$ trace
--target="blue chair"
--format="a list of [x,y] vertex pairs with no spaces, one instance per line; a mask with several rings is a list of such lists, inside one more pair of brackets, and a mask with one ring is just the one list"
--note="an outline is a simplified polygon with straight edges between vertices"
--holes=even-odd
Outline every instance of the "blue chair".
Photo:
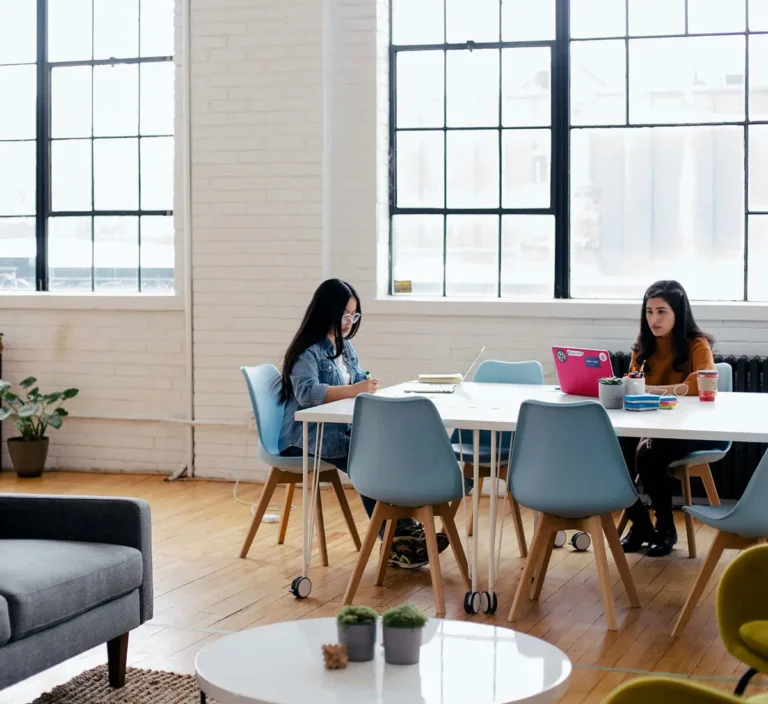
[[383,582],[397,521],[402,518],[413,517],[422,522],[424,527],[437,615],[445,615],[445,603],[434,521],[435,517],[441,518],[467,589],[471,589],[466,558],[453,517],[463,492],[462,478],[440,415],[431,400],[422,397],[386,398],[363,394],[358,396],[355,403],[348,468],[351,481],[357,491],[377,501],[363,545],[344,596],[343,605],[351,605],[378,535],[382,523],[386,521],[386,529],[381,547],[375,584],[379,587]]
[[[510,362],[487,360],[480,364],[473,379],[474,383],[486,383],[540,385],[544,385],[544,375],[542,365],[537,361]],[[474,448],[471,431],[454,431],[451,438],[456,458],[464,461],[463,471],[466,478],[473,478],[473,456]],[[481,496],[484,479],[490,477],[490,449],[491,439],[489,431],[481,431],[479,444],[480,478],[476,489]],[[520,556],[524,558],[529,554],[519,506],[512,495],[508,493],[508,500],[513,517]],[[513,433],[502,433],[496,451],[502,453],[502,460],[507,458]],[[472,502],[468,498],[467,511],[469,523],[469,535],[473,535],[473,523]],[[502,463],[499,473],[499,479],[507,480],[507,467]]]
[[[246,557],[277,486],[281,484],[286,484],[285,502],[277,544],[284,544],[295,487],[303,479],[303,457],[280,457],[279,443],[283,421],[284,408],[278,399],[280,373],[273,365],[265,364],[254,367],[242,367],[241,371],[245,378],[251,401],[259,438],[258,455],[271,469],[240,554],[241,559]],[[337,497],[356,548],[360,549],[361,541],[336,467],[321,460],[319,481],[330,483]],[[317,494],[317,533],[323,566],[328,566],[328,559],[320,492]]]
[[508,476],[509,488],[519,503],[541,514],[529,555],[509,615],[509,621],[519,620],[524,593],[528,592],[533,601],[539,598],[553,548],[554,538],[558,531],[573,529],[591,534],[600,587],[609,630],[618,630],[603,534],[607,540],[632,606],[639,607],[639,600],[612,516],[613,512],[628,508],[637,500],[638,495],[628,473],[614,429],[604,408],[595,401],[557,403],[526,401],[521,406]]
[[685,506],[684,511],[704,524],[716,529],[718,532],[705,559],[698,577],[689,595],[672,633],[674,638],[681,633],[691,616],[724,550],[729,549],[741,550],[764,541],[768,536],[768,466],[768,453],[766,453],[756,469],[740,500],[734,506]]

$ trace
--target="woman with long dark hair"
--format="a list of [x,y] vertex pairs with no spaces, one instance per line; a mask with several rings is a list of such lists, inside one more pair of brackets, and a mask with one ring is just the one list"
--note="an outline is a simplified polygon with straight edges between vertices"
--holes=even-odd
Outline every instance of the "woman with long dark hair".
[[[338,279],[330,279],[323,282],[314,293],[300,326],[285,354],[280,382],[279,401],[285,405],[280,447],[283,456],[303,456],[303,424],[294,420],[295,413],[300,410],[356,396],[361,393],[376,393],[379,382],[361,369],[356,352],[350,340],[358,333],[362,317],[360,300],[352,285]],[[428,564],[424,526],[411,519],[402,519],[398,524],[389,559],[390,563],[408,569]],[[321,458],[346,473],[351,427],[343,424],[325,424],[321,447],[317,447],[316,424],[309,424],[308,451],[313,456],[319,452]],[[363,495],[362,501],[368,516],[372,515],[376,502]],[[443,534],[438,534],[438,546],[441,551],[447,548],[449,539]]]
[[[698,394],[697,371],[715,369],[711,346],[714,339],[699,327],[695,320],[687,294],[681,284],[672,280],[662,280],[650,286],[643,298],[639,334],[633,347],[632,370],[644,371],[646,388],[649,393],[684,395]],[[691,452],[705,449],[716,444],[699,441],[653,439],[635,440],[623,438],[622,445],[630,472],[634,468],[639,475],[645,493],[649,496],[657,520],[654,528],[647,510],[640,500],[627,511],[632,527],[622,542],[624,552],[636,552],[647,544],[647,556],[656,557],[670,554],[678,539],[672,512],[672,497],[677,485],[669,468],[670,464],[683,458]]]

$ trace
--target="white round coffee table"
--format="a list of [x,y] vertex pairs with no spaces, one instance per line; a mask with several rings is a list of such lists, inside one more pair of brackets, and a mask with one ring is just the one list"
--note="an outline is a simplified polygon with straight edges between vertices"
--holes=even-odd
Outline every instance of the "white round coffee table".
[[431,619],[425,627],[420,664],[412,666],[385,665],[379,627],[375,659],[368,663],[350,663],[345,670],[328,670],[324,668],[321,645],[338,642],[335,619],[327,618],[279,623],[232,634],[202,649],[196,657],[196,677],[202,692],[223,704],[505,704],[524,702],[553,703],[566,692],[571,671],[570,659],[557,648],[539,639],[504,628],[470,622]]

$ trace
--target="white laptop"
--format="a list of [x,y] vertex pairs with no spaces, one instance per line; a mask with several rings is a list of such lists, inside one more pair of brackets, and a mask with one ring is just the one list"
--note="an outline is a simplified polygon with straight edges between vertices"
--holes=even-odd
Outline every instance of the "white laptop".
[[[402,390],[406,393],[423,394],[450,394],[455,392],[467,378],[485,350],[484,346],[465,373],[457,382],[451,384],[451,380],[455,378],[453,375],[420,375],[420,379],[426,379],[429,381],[421,381],[410,383]],[[442,377],[445,381],[436,381]]]

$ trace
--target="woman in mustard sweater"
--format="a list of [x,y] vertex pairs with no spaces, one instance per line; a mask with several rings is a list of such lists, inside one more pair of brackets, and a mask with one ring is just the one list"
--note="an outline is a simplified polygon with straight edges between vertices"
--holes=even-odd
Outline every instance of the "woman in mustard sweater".
[[[646,291],[643,301],[640,332],[633,348],[632,369],[644,371],[647,391],[651,393],[685,395],[698,394],[697,371],[715,368],[711,346],[714,339],[699,328],[694,318],[686,292],[677,281],[658,281]],[[670,554],[678,539],[672,513],[672,497],[678,486],[668,466],[694,451],[709,449],[709,443],[702,441],[652,439],[635,440],[625,437],[621,442],[627,464],[632,474],[638,473],[645,493],[649,496],[656,518],[656,526],[652,524],[647,510],[640,500],[627,511],[632,527],[621,543],[625,552],[637,552],[647,543],[647,556],[658,557]]]

